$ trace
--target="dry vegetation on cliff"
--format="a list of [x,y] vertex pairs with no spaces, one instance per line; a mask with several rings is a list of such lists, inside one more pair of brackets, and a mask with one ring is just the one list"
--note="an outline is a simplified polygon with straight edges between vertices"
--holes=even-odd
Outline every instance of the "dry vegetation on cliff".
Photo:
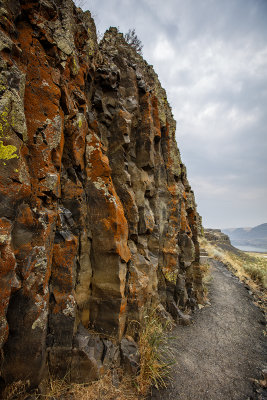
[[[68,374],[62,379],[50,376],[42,383],[42,394],[34,394],[36,400],[46,399],[51,400],[145,400],[152,386],[158,388],[166,386],[172,366],[175,362],[170,343],[171,339],[167,333],[173,325],[169,322],[163,323],[156,309],[150,311],[146,310],[141,324],[137,321],[133,324],[135,332],[139,337],[138,342],[140,357],[140,364],[137,375],[127,372],[121,368],[109,370],[99,379],[89,384],[79,384],[70,382]],[[29,382],[18,381],[5,388],[3,395],[3,400],[26,400],[29,395]],[[136,325],[140,326],[136,330]]]
[[170,322],[164,324],[158,314],[156,309],[145,312],[142,323],[136,323],[140,326],[136,333],[139,337],[138,344],[140,356],[140,367],[137,375],[135,376],[120,369],[109,371],[99,380],[89,385],[77,384],[70,384],[63,380],[59,380],[51,379],[47,382],[48,390],[47,398],[58,397],[63,399],[78,400],[141,400],[146,398],[152,385],[157,388],[165,387],[168,380],[171,367],[175,362],[170,344],[170,337],[166,335],[172,326]]
[[[50,378],[43,383],[43,394],[33,394],[35,400],[42,400],[103,400],[141,400],[144,398],[139,393],[132,377],[128,376],[122,376],[122,370],[116,371],[116,377],[121,376],[121,380],[117,385],[114,381],[111,370],[100,379],[90,384],[84,384],[70,383],[64,379],[60,379]],[[25,400],[29,398],[29,394],[27,386],[22,381],[18,381],[6,388],[3,394],[3,400]]]
[[[132,377],[128,376],[121,377],[121,381],[116,384],[110,370],[105,376],[89,385],[82,384],[68,383],[61,380],[53,380],[49,381],[49,390],[45,396],[40,396],[40,400],[43,398],[47,399],[72,400],[141,400],[136,387],[134,384]],[[116,372],[116,377],[123,374],[121,370]]]

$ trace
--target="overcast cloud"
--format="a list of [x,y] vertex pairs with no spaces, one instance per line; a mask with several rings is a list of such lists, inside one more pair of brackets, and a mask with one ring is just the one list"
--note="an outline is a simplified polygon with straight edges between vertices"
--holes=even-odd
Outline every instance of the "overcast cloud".
[[187,167],[189,180],[195,193],[198,209],[203,218],[204,226],[222,228],[244,226],[254,226],[267,221],[267,24],[267,0],[134,0],[87,0],[83,8],[91,11],[99,31],[104,31],[111,26],[118,26],[123,33],[134,27],[144,46],[143,50],[144,58],[153,65],[163,86],[166,90],[177,124],[177,141],[183,160]]

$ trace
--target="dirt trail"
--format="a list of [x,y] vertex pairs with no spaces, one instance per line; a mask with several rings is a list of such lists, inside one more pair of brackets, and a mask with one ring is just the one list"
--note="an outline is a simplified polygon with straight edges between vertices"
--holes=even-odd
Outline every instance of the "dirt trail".
[[191,326],[178,326],[173,333],[174,338],[173,345],[177,363],[173,369],[173,380],[167,390],[153,391],[151,400],[230,400],[267,399],[267,394],[255,392],[251,378],[261,378],[261,369],[267,364],[266,343],[263,333],[264,327],[264,317],[262,313],[252,302],[252,297],[243,285],[226,268],[223,264],[217,261],[212,261],[212,278],[209,295],[211,304],[197,313]]

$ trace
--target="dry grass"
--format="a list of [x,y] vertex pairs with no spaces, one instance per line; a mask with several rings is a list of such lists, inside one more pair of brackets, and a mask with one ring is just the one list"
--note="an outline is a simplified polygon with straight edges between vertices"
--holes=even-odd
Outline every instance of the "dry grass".
[[144,317],[140,330],[139,344],[140,360],[140,372],[136,379],[137,383],[138,391],[141,395],[146,395],[153,384],[157,388],[162,387],[166,387],[166,383],[169,378],[171,367],[174,363],[174,358],[169,343],[171,338],[167,336],[166,332],[170,329],[170,326],[164,326],[161,321],[155,308],[155,310],[148,312]]
[[[136,377],[124,374],[122,370],[115,370],[117,384],[114,384],[114,371],[109,371],[99,380],[88,385],[69,383],[63,380],[50,379],[47,383],[48,390],[46,395],[38,397],[41,399],[74,400],[144,400],[148,393],[152,385],[157,387],[166,386],[166,381],[169,376],[171,365],[174,363],[169,344],[169,339],[166,332],[169,327],[162,324],[159,317],[156,309],[151,312],[146,313],[141,324],[138,323],[139,327],[139,338],[138,342],[140,357],[140,368],[139,373]],[[136,320],[134,325],[136,328]]]
[[202,276],[202,280],[204,295],[204,301],[205,303],[208,299],[208,286],[212,279],[210,268],[210,265],[207,263],[203,264],[201,264],[200,269],[201,267]]
[[[70,383],[68,379],[57,379],[50,376],[43,384],[43,394],[34,395],[37,400],[100,400],[144,400],[148,393],[152,385],[157,387],[166,386],[166,381],[169,376],[171,365],[174,363],[169,344],[169,338],[166,331],[171,328],[168,326],[164,326],[161,321],[156,309],[151,312],[147,312],[139,326],[139,336],[140,368],[138,376],[131,376],[123,372],[123,370],[109,370],[100,380],[87,384],[80,384]],[[25,400],[29,394],[27,390],[28,385],[21,382],[17,382],[5,389],[5,400]]]
[[81,384],[69,383],[63,380],[51,379],[47,383],[48,389],[46,395],[39,395],[38,399],[77,400],[140,400],[141,398],[138,393],[136,388],[133,383],[133,378],[129,376],[123,375],[121,369],[116,372],[116,378],[119,377],[118,384],[114,383],[113,375],[114,371],[109,371],[100,379],[90,384]]

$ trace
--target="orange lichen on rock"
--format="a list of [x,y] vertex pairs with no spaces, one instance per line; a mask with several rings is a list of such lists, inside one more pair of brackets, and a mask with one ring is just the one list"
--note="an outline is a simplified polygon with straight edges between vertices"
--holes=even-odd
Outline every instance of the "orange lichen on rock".
[[66,240],[61,242],[54,245],[53,251],[53,255],[52,274],[51,278],[52,288],[52,292],[54,296],[55,303],[51,311],[55,314],[59,313],[68,314],[68,313],[73,316],[75,315],[73,308],[74,304],[74,292],[73,288],[74,272],[75,260],[77,252],[78,246],[78,241],[76,237],[71,234]]
[[0,263],[0,346],[2,346],[6,340],[8,336],[8,326],[6,318],[6,313],[13,285],[20,284],[16,279],[15,273],[16,261],[12,250],[11,243],[11,234],[12,226],[9,220],[5,218],[0,218],[0,250],[1,254]]
[[191,233],[191,230],[188,222],[187,215],[185,207],[185,204],[183,200],[181,203],[181,219],[180,228],[182,232]]
[[[119,343],[129,328],[131,320],[141,321],[145,310],[157,306],[179,320],[179,308],[190,310],[201,297],[202,290],[198,238],[199,221],[194,198],[175,140],[175,122],[164,91],[153,69],[126,42],[116,28],[110,28],[98,45],[95,25],[89,11],[84,13],[70,1],[6,1],[2,4],[0,87],[0,264],[0,364],[1,386],[17,381],[30,381],[31,388],[37,388],[47,367],[62,378],[67,372],[72,380],[87,382],[98,378],[107,366],[117,366],[123,353]],[[93,336],[88,329],[95,331]]]
[[[103,154],[100,141],[96,134],[91,130],[87,138],[86,154],[87,164],[86,170],[88,179],[94,186],[96,190],[97,196],[102,198],[105,202],[106,206],[106,210],[103,210],[103,216],[108,214],[108,218],[101,218],[99,214],[100,209],[96,215],[93,211],[91,215],[93,227],[96,224],[103,224],[103,228],[108,230],[107,235],[110,231],[111,240],[113,241],[112,249],[126,262],[128,262],[130,258],[130,252],[127,244],[128,234],[128,225],[121,202],[115,190],[111,177],[111,169],[109,165],[109,161],[107,156]],[[110,251],[111,249],[107,247],[106,251]],[[97,217],[97,221],[93,220]]]

